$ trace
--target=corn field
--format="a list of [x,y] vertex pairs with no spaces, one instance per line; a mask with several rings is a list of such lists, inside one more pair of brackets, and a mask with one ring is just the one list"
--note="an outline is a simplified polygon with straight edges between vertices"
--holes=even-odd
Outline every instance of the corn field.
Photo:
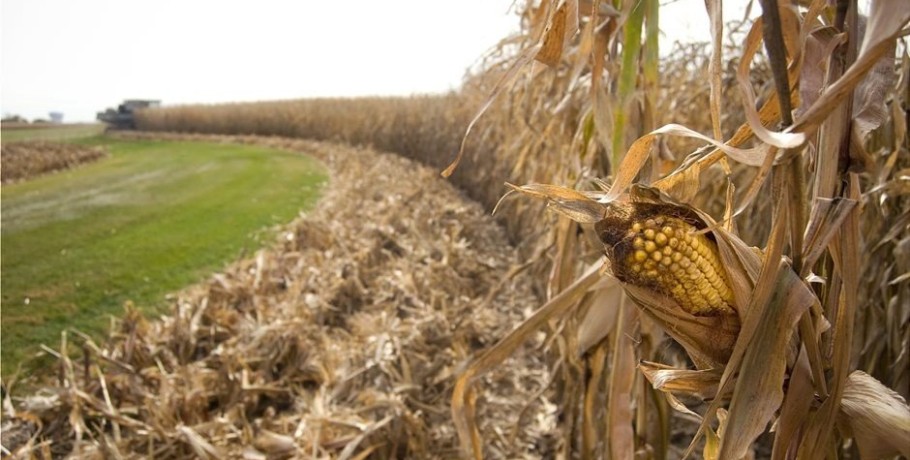
[[[813,459],[910,457],[910,197],[907,123],[910,106],[910,60],[906,40],[910,1],[875,0],[867,8],[849,0],[760,1],[758,19],[734,24],[721,23],[723,1],[706,1],[712,43],[679,45],[662,55],[659,47],[660,1],[619,2],[552,0],[517,5],[522,33],[502,40],[456,93],[398,98],[322,99],[205,106],[168,107],[140,112],[138,123],[144,131],[289,137],[357,145],[392,152],[434,168],[497,216],[522,262],[502,282],[524,279],[539,306],[476,351],[457,348],[465,363],[447,362],[445,400],[433,399],[436,423],[450,423],[459,446],[441,454],[423,444],[413,450],[347,447],[341,452],[306,450],[327,457],[423,456],[605,458]],[[497,375],[530,355],[546,364],[539,392],[522,391],[526,407],[495,415]],[[549,404],[555,405],[555,431],[533,430],[526,414]],[[458,307],[474,321],[486,312]]]

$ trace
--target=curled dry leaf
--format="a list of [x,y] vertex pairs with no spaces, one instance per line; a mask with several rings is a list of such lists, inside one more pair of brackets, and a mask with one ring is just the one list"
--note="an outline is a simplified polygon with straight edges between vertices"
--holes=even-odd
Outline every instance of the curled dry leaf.
[[718,386],[722,373],[717,369],[699,370],[678,369],[662,364],[644,361],[638,367],[654,388],[665,393],[679,393],[700,398],[704,400],[712,399],[716,397]]
[[840,426],[853,435],[863,459],[879,459],[899,454],[910,458],[910,409],[903,397],[862,371],[854,371],[848,378],[843,392],[838,420]]
[[817,100],[802,113],[792,129],[797,132],[809,132],[822,123],[827,114],[852,94],[865,76],[893,49],[895,38],[900,35],[910,19],[910,11],[905,0],[880,0],[872,2],[865,34],[855,62],[834,82],[828,85]]

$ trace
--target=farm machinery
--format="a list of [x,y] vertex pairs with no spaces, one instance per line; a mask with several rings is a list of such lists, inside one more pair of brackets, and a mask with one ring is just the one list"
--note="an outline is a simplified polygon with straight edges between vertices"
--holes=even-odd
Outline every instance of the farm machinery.
[[97,113],[97,119],[109,125],[110,129],[122,129],[127,130],[136,128],[135,118],[134,116],[136,111],[147,108],[157,107],[161,104],[159,100],[150,100],[130,99],[123,102],[116,109],[110,108],[102,112]]

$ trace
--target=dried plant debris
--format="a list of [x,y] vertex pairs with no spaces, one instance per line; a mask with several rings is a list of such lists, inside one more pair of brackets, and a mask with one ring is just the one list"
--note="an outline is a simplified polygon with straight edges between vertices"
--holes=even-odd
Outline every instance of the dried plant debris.
[[3,143],[0,149],[2,161],[2,183],[5,184],[17,181],[26,180],[46,173],[73,168],[83,164],[99,160],[109,155],[103,148],[98,147],[43,141],[22,141],[18,142]]
[[[4,422],[13,421],[21,435],[8,441],[4,426],[4,447],[21,459],[53,452],[79,458],[397,458],[458,457],[457,440],[448,406],[455,377],[466,360],[511,330],[540,301],[531,293],[529,276],[513,269],[521,264],[501,228],[480,208],[438,177],[438,172],[391,154],[316,142],[252,137],[220,138],[225,142],[244,142],[308,153],[323,161],[332,171],[332,181],[317,207],[282,230],[279,243],[176,295],[170,315],[152,320],[130,306],[123,317],[115,320],[109,339],[99,344],[71,330],[53,352],[58,356],[58,382],[29,395],[16,394],[16,382],[12,382],[12,402]],[[550,378],[542,353],[520,353],[491,375],[478,399],[478,414],[491,438],[488,447],[491,457],[530,458],[554,456],[557,411],[545,393]],[[215,138],[180,136],[185,139]]]

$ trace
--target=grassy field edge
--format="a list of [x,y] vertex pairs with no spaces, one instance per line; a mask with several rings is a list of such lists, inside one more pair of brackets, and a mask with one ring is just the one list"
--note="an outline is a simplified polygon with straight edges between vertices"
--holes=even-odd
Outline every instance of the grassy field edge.
[[108,145],[113,157],[95,164],[3,187],[2,368],[4,377],[18,364],[36,353],[38,344],[56,345],[61,330],[71,328],[97,335],[105,331],[111,315],[120,315],[127,300],[152,313],[166,306],[165,295],[206,278],[210,273],[272,241],[275,227],[286,224],[314,204],[327,177],[325,165],[300,153],[242,145],[154,140],[127,140],[107,137],[84,139],[79,143]]

